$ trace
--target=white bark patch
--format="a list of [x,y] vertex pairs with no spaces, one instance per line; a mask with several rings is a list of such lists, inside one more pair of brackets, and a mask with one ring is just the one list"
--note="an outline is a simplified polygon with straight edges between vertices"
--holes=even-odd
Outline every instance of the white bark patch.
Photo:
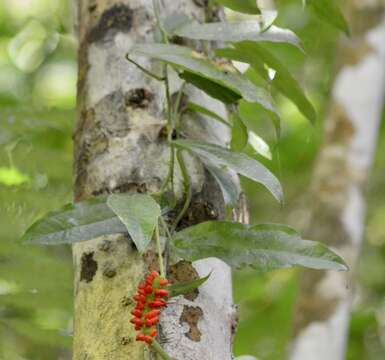
[[[211,272],[211,275],[207,282],[199,288],[199,295],[193,302],[186,299],[182,296],[175,298],[175,303],[169,306],[163,313],[161,319],[162,332],[166,339],[164,347],[171,356],[178,360],[195,360],[199,359],[212,360],[232,360],[231,344],[228,340],[232,338],[231,329],[234,313],[232,305],[231,273],[230,269],[226,264],[219,260],[211,257],[210,259],[202,260],[192,263],[200,276],[205,276]],[[200,308],[204,315],[199,319],[198,328],[202,335],[199,341],[192,341],[185,335],[189,330],[189,325],[185,323],[181,323],[180,319],[185,306],[196,307]]]

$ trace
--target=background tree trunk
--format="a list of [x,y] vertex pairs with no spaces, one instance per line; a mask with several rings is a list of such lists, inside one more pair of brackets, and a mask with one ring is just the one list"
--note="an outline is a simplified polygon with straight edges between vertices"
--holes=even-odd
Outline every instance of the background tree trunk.
[[302,273],[295,317],[295,330],[290,359],[295,360],[344,360],[350,319],[350,307],[353,295],[352,279],[364,232],[365,210],[365,192],[376,145],[378,130],[384,102],[385,88],[385,22],[383,1],[357,1],[349,0],[347,7],[352,33],[350,38],[342,37],[337,57],[338,70],[332,93],[332,99],[328,116],[325,122],[324,141],[315,169],[311,193],[312,210],[310,215],[308,233],[312,239],[324,241],[346,259],[351,268],[350,273],[322,272],[307,271]]
[[[157,191],[168,170],[169,152],[164,134],[166,119],[164,112],[165,95],[161,84],[149,78],[125,60],[125,55],[135,43],[153,42],[155,23],[151,0],[77,0],[79,49],[78,116],[74,137],[75,149],[75,201],[104,193],[133,191],[138,192]],[[116,235],[74,245],[73,250],[75,276],[74,360],[113,360],[138,360],[146,358],[144,346],[133,340],[135,335],[129,320],[133,305],[130,298],[146,270],[158,266],[155,252],[151,249],[141,258],[127,235]],[[234,310],[232,302],[231,271],[226,265],[215,258],[191,264],[183,261],[168,266],[169,278],[174,281],[184,281],[213,272],[208,282],[195,293],[174,299],[161,318],[160,341],[172,357],[182,360],[231,360],[231,340],[234,329]],[[224,206],[220,189],[198,161],[186,156],[193,189],[193,200],[180,226],[190,225],[206,220],[224,217]],[[210,123],[203,117],[183,119],[183,132],[193,138],[204,138],[217,143],[228,142],[228,135],[223,125]],[[161,17],[174,13],[183,13],[198,19],[218,15],[209,13],[204,1],[175,0],[163,2]],[[187,86],[186,92],[199,103],[220,114],[225,114],[225,110],[220,103]],[[183,196],[183,186],[178,166],[175,172],[175,186],[177,198],[181,200]],[[171,80],[172,94],[178,90],[181,84],[174,73]],[[148,59],[140,58],[139,62],[147,68],[152,66]],[[153,67],[153,71],[160,72],[160,67]]]

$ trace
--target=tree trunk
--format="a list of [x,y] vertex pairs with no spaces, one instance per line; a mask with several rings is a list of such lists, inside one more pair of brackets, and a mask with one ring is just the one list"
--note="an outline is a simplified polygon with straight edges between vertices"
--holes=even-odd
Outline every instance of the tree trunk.
[[[165,95],[162,84],[148,77],[125,59],[125,55],[135,43],[153,42],[155,23],[151,0],[77,0],[77,29],[79,41],[78,119],[74,136],[75,152],[75,201],[93,196],[113,192],[152,192],[158,190],[168,171],[169,151],[164,133],[166,118],[164,111]],[[120,234],[73,245],[75,280],[74,339],[73,360],[118,360],[122,359],[139,360],[147,358],[145,347],[133,339],[135,335],[129,320],[133,304],[130,299],[147,269],[158,266],[156,254],[151,249],[141,258],[127,235]],[[175,298],[161,317],[159,341],[172,358],[183,360],[230,360],[235,313],[232,301],[231,272],[227,265],[216,259],[209,259],[191,264],[181,261],[168,267],[169,278],[174,281],[184,281],[213,272],[210,278],[196,293]],[[198,161],[186,156],[193,192],[192,202],[180,226],[185,226],[224,216],[224,204],[220,189]],[[183,118],[183,131],[191,138],[203,138],[224,145],[229,136],[224,125],[207,122],[205,117]],[[200,19],[210,15],[204,1],[174,0],[163,2],[161,18],[172,13],[181,13]],[[220,103],[199,92],[187,87],[186,92],[199,103],[220,114],[225,114],[225,110]],[[175,170],[175,191],[180,202],[183,197],[183,184],[178,166]],[[147,59],[139,58],[140,64],[159,73],[160,69]],[[173,95],[178,91],[181,84],[175,73],[170,84]]]
[[365,210],[365,194],[370,169],[375,151],[385,92],[385,22],[383,1],[349,1],[348,3],[348,12],[353,35],[349,38],[344,37],[341,41],[338,53],[338,71],[332,91],[332,100],[328,116],[325,122],[325,139],[316,165],[311,192],[312,211],[310,216],[308,233],[312,239],[323,241],[337,250],[347,261],[351,269],[348,273],[306,271],[301,275],[300,288],[295,315],[294,336],[290,357],[293,360],[345,360],[345,355],[350,316],[350,308],[353,295],[352,279],[364,232]]

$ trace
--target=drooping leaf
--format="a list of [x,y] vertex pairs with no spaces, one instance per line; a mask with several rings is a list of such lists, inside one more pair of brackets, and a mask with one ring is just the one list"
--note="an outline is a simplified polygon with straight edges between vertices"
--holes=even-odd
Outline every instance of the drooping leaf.
[[261,45],[256,43],[247,41],[240,43],[234,45],[234,48],[219,49],[216,51],[217,55],[229,58],[229,59],[241,61],[249,63],[262,77],[269,81],[268,74],[264,68],[264,64],[276,71],[274,78],[271,83],[279,91],[296,104],[299,110],[313,123],[316,121],[316,113],[312,105],[305,95],[300,86],[283,63],[265,48]]
[[244,176],[265,186],[273,195],[278,201],[283,202],[283,197],[282,188],[277,178],[264,166],[262,164],[243,153],[234,152],[219,146],[199,141],[191,140],[177,140],[173,142],[178,147],[189,150],[204,160],[208,161],[217,168],[228,168]]
[[256,15],[261,13],[261,12],[257,5],[256,0],[215,0],[215,2],[229,8],[230,9],[239,12]]
[[348,24],[343,15],[338,5],[335,0],[306,0],[307,4],[312,7],[319,18],[349,35],[349,28]]
[[211,273],[206,276],[202,278],[199,278],[195,280],[187,282],[178,283],[167,286],[167,290],[169,291],[170,295],[170,297],[174,297],[185,294],[189,293],[201,286],[201,285],[207,281],[211,274]]
[[175,33],[179,36],[197,40],[233,42],[234,43],[244,41],[253,41],[258,42],[262,41],[269,42],[286,43],[297,47],[302,50],[301,40],[290,30],[277,27],[273,25],[266,29],[262,27],[259,21],[253,20],[244,20],[246,21],[222,22],[215,22],[202,24],[195,22],[184,25],[175,29]]
[[230,170],[214,166],[208,161],[206,159],[202,159],[206,167],[211,174],[220,186],[223,196],[225,204],[228,208],[232,209],[237,205],[240,195],[240,186],[236,183],[234,178],[236,174]]
[[186,107],[187,110],[189,110],[200,113],[204,115],[206,115],[226,125],[226,126],[230,126],[230,124],[223,118],[217,114],[208,109],[197,104],[192,102],[189,102]]
[[247,128],[240,117],[235,113],[231,114],[232,125],[233,123],[231,137],[230,149],[233,151],[238,152],[242,152],[243,150],[246,146],[248,142],[248,135]]
[[[170,64],[176,66],[183,71],[182,77],[187,80],[191,80],[192,82],[210,95],[214,95],[213,93],[219,89],[212,90],[213,83],[229,89],[233,93],[238,94],[239,98],[243,97],[246,101],[259,104],[267,111],[279,116],[277,111],[274,106],[270,95],[265,89],[256,86],[245,77],[239,74],[228,71],[211,62],[202,55],[186,47],[175,45],[153,44],[144,44],[134,46],[131,50],[132,52],[150,57]],[[191,76],[192,73],[197,76]]]
[[210,96],[221,101],[226,104],[232,104],[240,100],[242,96],[225,86],[223,86],[211,80],[211,79],[200,76],[188,71],[184,71],[178,75],[187,82],[191,84],[205,92]]
[[140,253],[144,252],[151,240],[159,217],[161,213],[160,207],[151,196],[144,194],[111,194],[107,200],[107,204],[124,224],[128,232]]
[[94,239],[100,236],[126,232],[125,226],[107,205],[105,197],[100,197],[73,204],[69,204],[65,206],[60,210],[49,213],[43,218],[39,220],[30,227],[23,236],[22,240],[29,243],[50,245],[67,244]]
[[267,159],[272,160],[272,153],[268,144],[259,136],[254,132],[253,131],[249,131],[248,138],[249,143],[256,152]]
[[295,266],[302,266],[314,269],[333,270],[347,270],[347,266],[339,256],[320,243],[301,239],[300,235],[294,230],[286,226],[270,224],[263,224],[251,226],[242,224],[223,221],[209,221],[185,229],[175,234],[172,239],[172,248],[176,255],[190,261],[211,257],[216,257],[221,259],[231,266],[237,268],[249,265],[259,270],[264,271],[281,268],[289,268]]

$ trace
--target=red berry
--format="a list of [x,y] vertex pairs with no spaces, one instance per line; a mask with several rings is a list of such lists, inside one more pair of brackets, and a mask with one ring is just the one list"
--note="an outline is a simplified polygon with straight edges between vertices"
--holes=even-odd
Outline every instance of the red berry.
[[145,303],[141,303],[143,302],[139,303],[136,305],[136,309],[141,310],[143,310],[145,306]]
[[133,298],[135,301],[140,302],[144,302],[146,301],[146,297],[144,295],[136,294]]
[[144,316],[146,319],[150,319],[156,317],[160,315],[160,310],[151,310],[151,311],[145,314]]
[[159,283],[161,286],[165,286],[168,285],[169,281],[166,279],[161,279],[160,278]]
[[157,317],[153,317],[155,318],[147,319],[145,322],[146,327],[151,327],[155,325],[159,322],[159,318]]
[[150,333],[149,335],[152,337],[156,337],[157,333],[157,329],[153,329]]
[[131,314],[135,316],[140,318],[142,315],[142,311],[138,309],[135,309],[131,311]]
[[141,319],[137,318],[134,318],[130,320],[131,323],[135,325],[141,326],[143,325],[143,321]]
[[136,340],[139,341],[145,341],[145,337],[147,337],[143,334],[139,334],[136,336]]
[[145,290],[146,294],[152,294],[153,290],[152,286],[148,285],[149,286],[146,286]]
[[151,345],[153,341],[152,337],[148,336],[145,336],[144,338],[144,342],[145,342],[150,345],[150,343]]
[[169,296],[169,292],[167,290],[163,289],[156,289],[155,294],[156,296],[167,297]]

